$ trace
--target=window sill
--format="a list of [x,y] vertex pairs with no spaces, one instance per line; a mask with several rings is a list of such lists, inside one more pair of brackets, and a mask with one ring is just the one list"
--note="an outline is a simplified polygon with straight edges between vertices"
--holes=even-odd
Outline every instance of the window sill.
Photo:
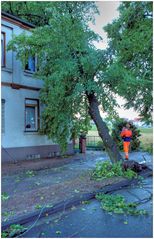
[[24,69],[24,74],[25,76],[34,77],[32,76],[36,73],[31,71],[25,70]]
[[39,132],[37,131],[24,131],[24,134],[27,135],[39,135]]
[[3,66],[2,65],[1,70],[6,72],[13,73],[13,70],[10,68],[8,68]]

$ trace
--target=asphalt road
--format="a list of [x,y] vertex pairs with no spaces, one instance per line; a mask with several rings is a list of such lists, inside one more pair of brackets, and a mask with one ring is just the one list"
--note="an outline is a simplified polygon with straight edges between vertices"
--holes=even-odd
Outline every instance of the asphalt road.
[[81,238],[79,237],[86,238],[147,238],[152,238],[152,202],[151,198],[152,194],[152,177],[143,180],[142,185],[128,187],[114,192],[114,194],[121,194],[126,197],[128,202],[133,202],[140,201],[138,208],[147,210],[148,214],[149,215],[132,216],[112,214],[112,215],[107,213],[100,208],[100,202],[96,200],[91,200],[89,204],[80,205],[67,210],[64,208],[63,212],[53,215],[42,218],[35,223],[31,222],[27,225],[28,229],[27,232],[20,236],[23,238],[54,238],[58,237],[65,238]]

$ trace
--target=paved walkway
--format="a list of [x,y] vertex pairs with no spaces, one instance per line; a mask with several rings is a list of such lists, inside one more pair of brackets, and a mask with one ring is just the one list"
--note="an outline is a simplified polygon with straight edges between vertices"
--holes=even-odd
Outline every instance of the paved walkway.
[[[96,162],[101,161],[108,160],[109,158],[107,154],[103,151],[92,151],[88,150],[85,154],[76,153],[75,155],[67,157],[62,157],[46,159],[28,160],[3,164],[2,165],[2,175],[10,175],[8,176],[18,173],[16,174],[23,172],[27,170],[34,170],[38,171],[40,170],[54,168],[64,166],[77,165],[81,166],[81,165],[86,168],[95,166]],[[152,159],[152,155],[146,152],[137,152],[139,151],[130,153],[130,159],[135,160],[138,162],[142,162],[151,163]]]
[[24,234],[20,237],[37,238],[54,238],[58,237],[65,238],[88,238],[86,237],[93,238],[152,238],[152,202],[151,198],[152,194],[152,178],[146,178],[141,185],[137,186],[133,186],[123,189],[114,192],[114,194],[122,194],[126,198],[128,202],[140,202],[139,209],[146,209],[149,215],[131,216],[113,214],[111,215],[99,208],[101,203],[95,200],[90,201],[90,204],[82,205],[77,207],[73,207],[69,210],[65,211],[65,209],[61,213],[43,218],[36,223],[33,228],[31,228],[32,222],[26,226],[30,229]]
[[[9,220],[9,219],[35,211],[45,205],[51,206],[61,201],[78,196],[78,195],[84,193],[88,193],[97,190],[102,187],[113,183],[122,180],[122,178],[117,179],[107,179],[102,182],[96,182],[90,179],[89,175],[91,171],[95,166],[97,162],[102,161],[108,160],[108,156],[105,152],[97,151],[87,151],[86,155],[78,154],[69,158],[58,159],[54,160],[42,160],[35,161],[29,165],[29,162],[24,162],[24,164],[18,164],[19,169],[16,169],[17,166],[12,164],[11,166],[14,173],[6,172],[2,177],[2,193],[6,193],[10,198],[2,203],[2,220],[5,221]],[[131,158],[141,162],[141,161],[146,160],[149,165],[152,160],[152,156],[147,153],[136,152],[130,154]]]

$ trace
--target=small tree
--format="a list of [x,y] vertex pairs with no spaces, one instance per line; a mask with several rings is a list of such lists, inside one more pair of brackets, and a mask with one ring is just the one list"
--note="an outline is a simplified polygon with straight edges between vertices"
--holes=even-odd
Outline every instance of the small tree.
[[[114,140],[118,146],[121,151],[123,148],[123,141],[121,137],[120,138],[120,134],[122,130],[122,128],[126,126],[127,121],[123,119],[118,119],[120,120],[116,121],[113,123],[112,136]],[[137,150],[139,147],[140,146],[140,142],[139,137],[141,136],[140,131],[133,123],[130,123],[132,132],[131,149],[132,150]]]

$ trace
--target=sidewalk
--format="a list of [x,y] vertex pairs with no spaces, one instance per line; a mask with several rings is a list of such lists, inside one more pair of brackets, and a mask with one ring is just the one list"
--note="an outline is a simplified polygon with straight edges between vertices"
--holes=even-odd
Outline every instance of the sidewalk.
[[[82,194],[96,191],[106,185],[108,185],[124,180],[121,178],[115,178],[103,180],[103,182],[96,182],[90,179],[90,172],[95,166],[98,161],[103,161],[108,159],[108,155],[104,152],[98,151],[93,152],[89,150],[86,155],[78,154],[68,158],[46,159],[30,162],[27,161],[22,163],[14,164],[10,164],[8,168],[5,164],[2,168],[2,194],[6,192],[9,197],[7,201],[2,202],[2,221],[6,221],[21,215],[36,211],[45,205],[50,207],[55,204],[61,201],[73,198]],[[137,159],[142,160],[143,153],[135,154],[131,157],[141,156]],[[151,160],[153,156],[146,155],[146,159]]]
[[19,237],[26,238],[91,238],[152,238],[152,178],[148,176],[142,183],[142,185],[137,185],[131,186],[112,192],[112,194],[120,194],[124,196],[128,202],[139,202],[138,209],[142,209],[147,211],[148,215],[142,215],[138,216],[112,213],[108,213],[100,208],[100,202],[94,199],[89,201],[86,205],[81,204],[73,207],[67,210],[64,210],[56,214],[41,218],[33,227],[30,226],[34,224],[35,220],[34,220],[23,226],[27,227],[27,231]]

